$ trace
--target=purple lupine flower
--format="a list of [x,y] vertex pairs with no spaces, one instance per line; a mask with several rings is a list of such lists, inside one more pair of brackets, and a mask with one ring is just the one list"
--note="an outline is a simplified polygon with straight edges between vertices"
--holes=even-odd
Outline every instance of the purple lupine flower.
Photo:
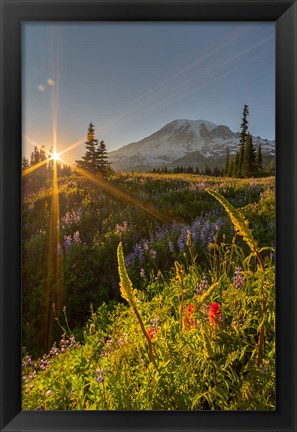
[[240,289],[242,289],[244,282],[244,276],[241,274],[242,270],[240,267],[236,267],[235,270],[232,284],[235,288]]
[[201,294],[207,290],[209,286],[207,278],[204,274],[201,281],[195,289],[194,287],[194,293],[197,294]]
[[81,238],[80,240],[80,235],[79,231],[76,231],[73,235],[73,243],[82,243]]
[[177,244],[181,253],[183,253],[185,250],[186,244],[186,240],[182,232],[179,237],[177,241]]
[[71,248],[72,244],[72,236],[70,235],[66,236],[64,236],[64,246],[66,250],[69,250]]
[[171,241],[169,241],[168,244],[169,249],[172,254],[174,251],[175,251],[173,242]]
[[81,218],[81,212],[79,211],[68,211],[61,219],[62,226],[70,226],[79,222]]
[[97,376],[95,380],[98,383],[104,383],[104,374],[102,369],[97,369],[96,372]]
[[158,318],[153,318],[151,321],[151,326],[149,327],[153,328],[151,327],[157,328],[159,324],[160,319]]

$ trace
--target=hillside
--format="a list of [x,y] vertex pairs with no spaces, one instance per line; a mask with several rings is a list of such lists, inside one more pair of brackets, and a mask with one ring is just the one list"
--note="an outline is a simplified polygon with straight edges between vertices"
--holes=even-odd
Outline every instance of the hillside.
[[[274,240],[274,178],[250,179],[221,179],[198,175],[117,174],[109,182],[138,199],[138,203],[147,203],[176,220],[170,225],[153,219],[149,206],[136,206],[118,200],[78,176],[65,177],[59,180],[60,214],[60,243],[54,247],[55,238],[51,238],[51,188],[42,188],[38,193],[25,196],[23,203],[23,351],[22,375],[23,389],[22,410],[275,410],[275,280],[274,249],[270,247]],[[45,300],[48,292],[64,294],[53,305]],[[47,349],[43,349],[50,315],[53,326]],[[48,244],[58,254],[49,259]],[[55,291],[59,282],[61,289]]]

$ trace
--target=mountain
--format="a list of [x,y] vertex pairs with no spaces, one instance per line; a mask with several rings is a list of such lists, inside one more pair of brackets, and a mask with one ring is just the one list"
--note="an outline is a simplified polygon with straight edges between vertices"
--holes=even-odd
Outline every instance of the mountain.
[[[172,167],[179,165],[187,166],[191,165],[195,167],[204,168],[206,164],[211,167],[216,165],[223,166],[226,156],[226,150],[229,146],[230,154],[234,155],[239,148],[239,144],[240,136],[239,132],[233,132],[227,125],[218,125],[205,120],[193,120],[179,119],[169,123],[153,134],[139,141],[128,144],[115,151],[109,152],[109,161],[113,163],[113,168],[117,170],[128,170],[143,171],[163,166]],[[275,141],[270,141],[259,137],[253,137],[253,141],[255,145],[261,144],[262,153],[264,162],[273,158],[275,154]]]

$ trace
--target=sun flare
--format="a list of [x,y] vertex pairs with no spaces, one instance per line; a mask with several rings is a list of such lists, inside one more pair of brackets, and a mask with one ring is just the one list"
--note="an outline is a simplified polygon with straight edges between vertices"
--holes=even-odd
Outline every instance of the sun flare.
[[56,161],[62,160],[60,158],[60,154],[55,152],[52,154],[52,158],[55,162]]

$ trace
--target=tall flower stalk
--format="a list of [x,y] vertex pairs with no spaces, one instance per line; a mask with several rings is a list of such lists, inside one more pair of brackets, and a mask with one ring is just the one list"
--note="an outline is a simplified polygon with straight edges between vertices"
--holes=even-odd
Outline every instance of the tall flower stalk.
[[[264,285],[265,277],[265,267],[264,262],[258,248],[257,242],[253,237],[251,230],[249,228],[247,220],[243,216],[240,211],[233,207],[219,192],[212,190],[207,189],[207,192],[215,198],[225,209],[232,222],[234,227],[237,234],[240,235],[249,247],[252,253],[256,256],[259,263],[260,267],[264,274],[263,283]],[[260,322],[261,324],[259,329],[257,347],[257,354],[256,361],[257,367],[260,367],[262,355],[264,338],[264,325],[266,310],[266,299],[264,296],[262,300]]]
[[136,298],[137,290],[133,288],[133,285],[126,270],[123,252],[122,243],[120,242],[117,249],[118,268],[120,279],[120,288],[121,296],[128,302],[130,306],[133,310],[136,316],[142,331],[146,339],[148,345],[149,355],[150,359],[156,368],[154,356],[153,347],[150,336],[146,330],[146,329],[141,316],[138,310],[136,303]]

